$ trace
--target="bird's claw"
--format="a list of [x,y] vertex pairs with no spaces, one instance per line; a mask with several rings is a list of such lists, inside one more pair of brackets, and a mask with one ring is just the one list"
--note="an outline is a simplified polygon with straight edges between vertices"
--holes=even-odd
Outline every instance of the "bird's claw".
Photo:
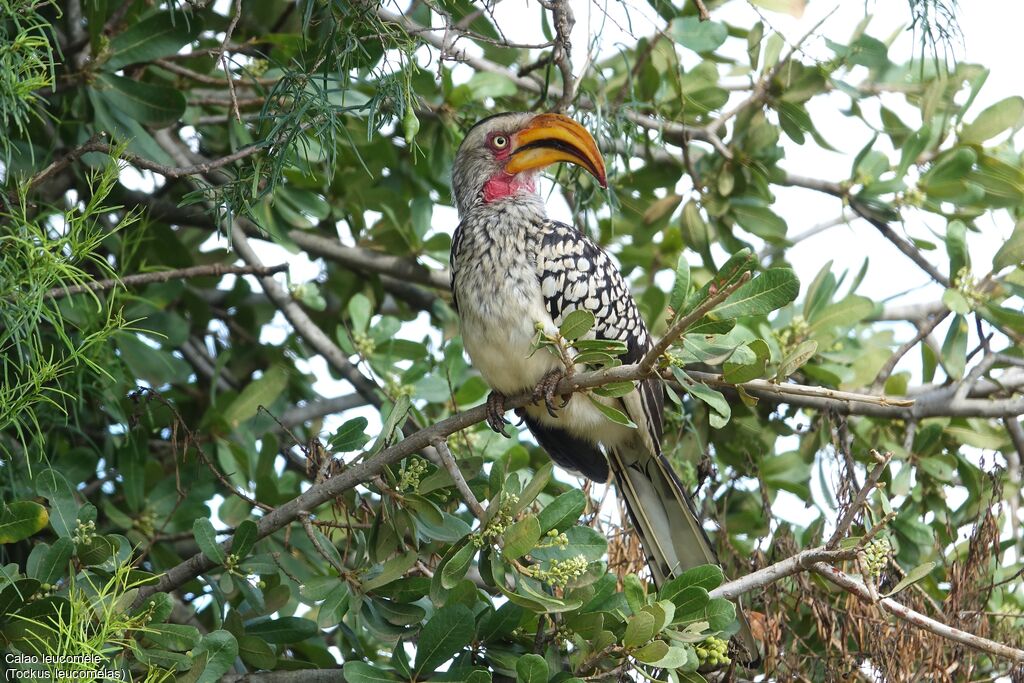
[[492,391],[487,398],[486,407],[486,422],[491,429],[505,437],[510,439],[510,436],[505,429],[505,425],[510,423],[504,417],[506,396],[496,391]]
[[562,396],[562,401],[559,406],[555,407],[555,392],[557,387],[561,380],[568,374],[560,370],[553,370],[543,377],[534,390],[533,395],[533,400],[535,403],[543,400],[547,411],[551,417],[555,418],[559,417],[556,411],[567,406],[571,396]]

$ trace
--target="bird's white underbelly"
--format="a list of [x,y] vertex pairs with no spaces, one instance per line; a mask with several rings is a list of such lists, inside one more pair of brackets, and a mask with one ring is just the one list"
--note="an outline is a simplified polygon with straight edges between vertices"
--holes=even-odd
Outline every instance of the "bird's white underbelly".
[[[459,292],[461,322],[464,347],[474,366],[494,390],[509,395],[532,389],[551,371],[564,369],[560,360],[545,348],[533,350],[537,322],[542,323],[546,332],[553,335],[558,329],[545,307],[538,287],[535,292],[505,291],[474,292],[472,296]],[[531,405],[526,408],[530,415],[544,423],[564,429],[590,442],[612,447],[637,437],[635,430],[612,422],[592,404],[591,399],[580,392],[572,396],[567,406],[557,411],[558,418],[551,417],[543,405]],[[618,400],[598,398],[603,402],[624,408]]]

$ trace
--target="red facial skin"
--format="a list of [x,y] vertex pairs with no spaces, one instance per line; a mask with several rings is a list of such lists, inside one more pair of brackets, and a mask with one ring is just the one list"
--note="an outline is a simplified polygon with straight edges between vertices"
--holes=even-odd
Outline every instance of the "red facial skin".
[[[503,172],[499,172],[486,181],[483,189],[484,201],[489,203],[496,200],[527,192],[535,192],[535,185],[532,177],[520,177],[524,174],[512,175]],[[507,145],[503,148],[495,147],[493,141],[495,137],[501,136],[509,139],[508,135],[504,133],[492,133],[487,139],[487,144],[493,153],[496,160],[504,162],[511,156],[511,145]]]

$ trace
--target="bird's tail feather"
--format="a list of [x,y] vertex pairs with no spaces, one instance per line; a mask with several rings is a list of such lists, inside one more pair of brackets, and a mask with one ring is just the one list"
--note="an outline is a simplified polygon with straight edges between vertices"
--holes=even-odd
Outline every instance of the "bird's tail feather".
[[[720,564],[717,556],[701,524],[691,501],[664,455],[631,459],[625,453],[611,452],[608,457],[613,475],[644,549],[656,583],[659,587],[666,581],[695,566],[706,564]],[[740,625],[739,640],[746,653],[740,657],[744,666],[756,666],[760,658],[760,651],[742,610],[738,607],[737,612]]]

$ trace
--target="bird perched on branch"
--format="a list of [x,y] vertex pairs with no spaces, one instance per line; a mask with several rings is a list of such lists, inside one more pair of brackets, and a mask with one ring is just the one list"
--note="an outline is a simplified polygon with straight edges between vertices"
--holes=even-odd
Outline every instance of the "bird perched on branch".
[[[602,248],[571,226],[550,220],[535,186],[536,173],[556,162],[567,162],[582,167],[606,188],[605,164],[592,136],[578,122],[559,114],[504,113],[481,120],[466,135],[456,155],[452,172],[452,187],[460,218],[451,247],[451,284],[466,352],[493,390],[487,401],[489,426],[504,434],[505,397],[533,389],[535,402],[521,413],[530,431],[556,464],[603,484],[613,475],[644,547],[656,583],[660,584],[688,568],[718,561],[689,498],[661,451],[663,389],[658,378],[641,381],[635,390],[618,399],[599,398],[627,414],[636,428],[611,422],[586,396],[576,394],[560,401],[553,394],[558,383],[570,369],[554,353],[532,352],[538,324],[553,337],[568,313],[586,308],[596,319],[588,336],[625,343],[624,363],[637,363],[653,343],[620,271]],[[744,645],[751,661],[759,655],[744,622]]]

